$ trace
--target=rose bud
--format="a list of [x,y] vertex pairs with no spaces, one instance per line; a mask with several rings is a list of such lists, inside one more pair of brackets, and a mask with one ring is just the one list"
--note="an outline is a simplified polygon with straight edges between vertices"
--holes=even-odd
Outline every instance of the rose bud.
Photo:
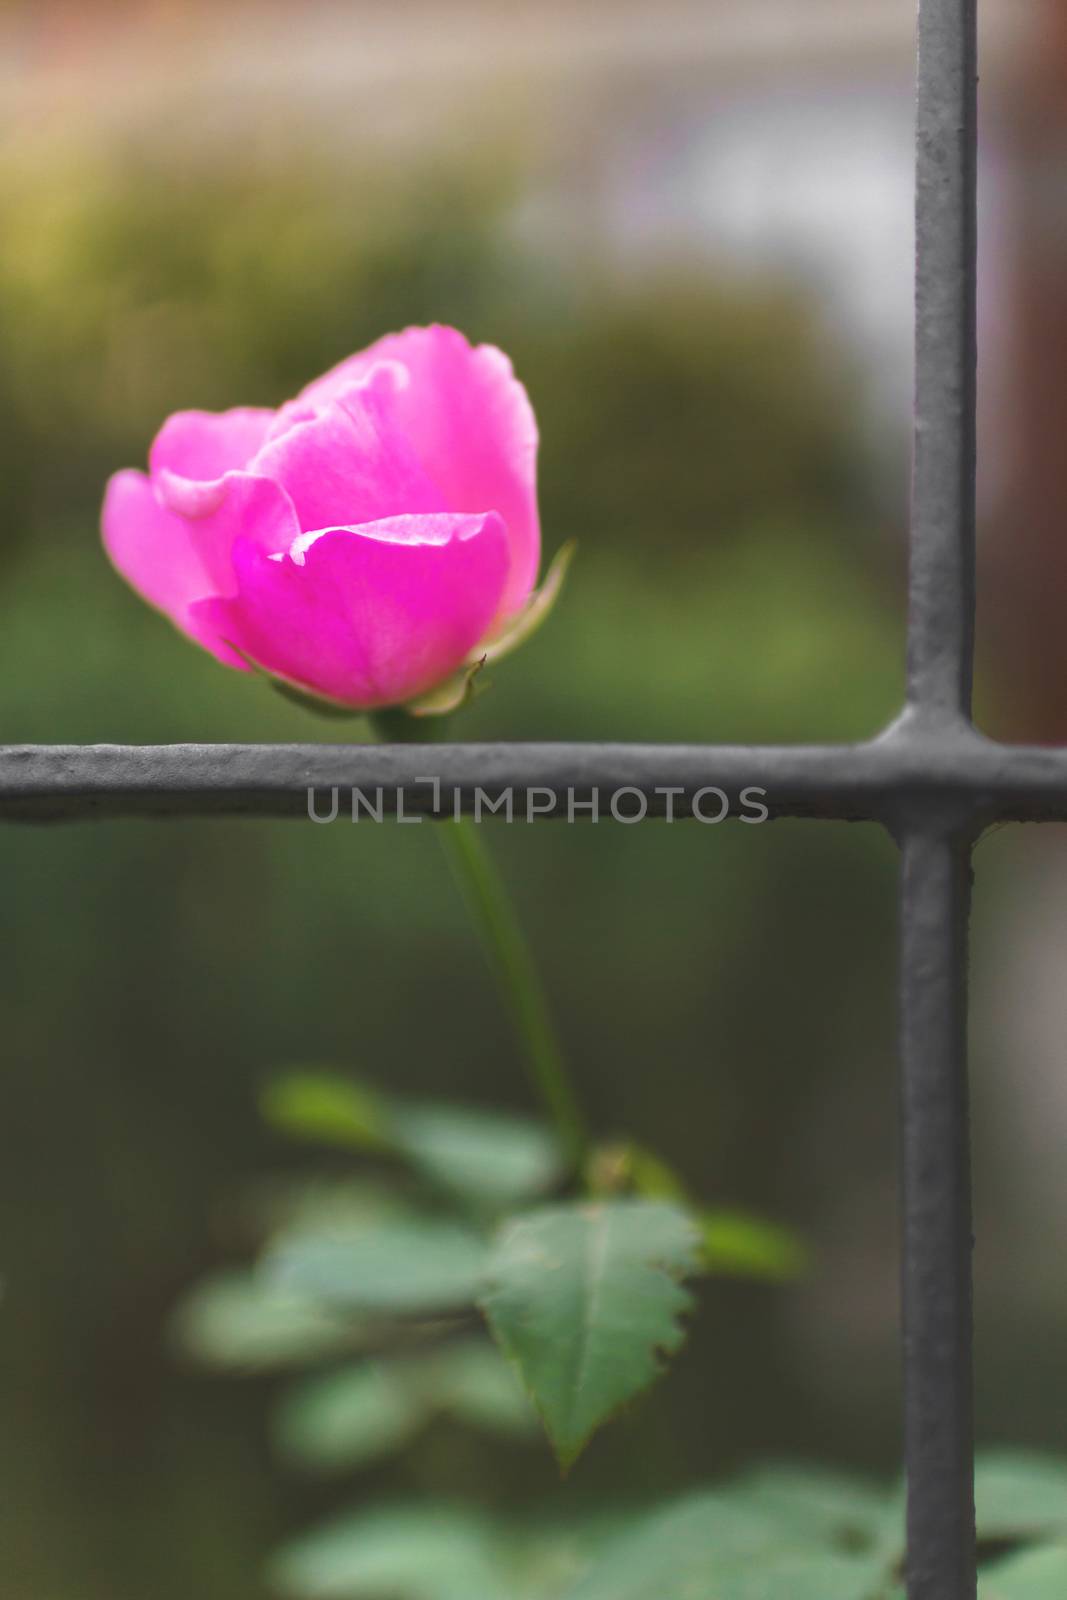
[[102,515],[103,540],[113,564],[135,589],[186,634],[231,669],[266,673],[279,687],[354,712],[401,706],[416,713],[450,710],[464,698],[479,665],[513,647],[542,619],[559,588],[567,551],[539,593],[533,593],[541,551],[536,492],[537,425],[528,397],[504,353],[488,345],[473,347],[454,329],[435,325],[387,336],[319,378],[279,409],[239,408],[220,413],[181,411],[167,419],[150,449],[148,473],[120,470],[108,483]]

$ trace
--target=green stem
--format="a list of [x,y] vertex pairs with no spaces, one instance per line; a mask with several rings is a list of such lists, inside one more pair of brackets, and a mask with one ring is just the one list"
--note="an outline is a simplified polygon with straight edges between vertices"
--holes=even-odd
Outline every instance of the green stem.
[[534,960],[509,895],[474,825],[458,820],[441,822],[436,826],[452,871],[467,904],[507,1007],[525,1048],[531,1079],[550,1114],[563,1145],[579,1173],[584,1171],[588,1149],[585,1123],[567,1071]]
[[[585,1174],[590,1147],[584,1118],[572,1086],[537,969],[510,896],[474,824],[459,820],[442,820],[435,825],[455,880],[467,905],[504,1002],[524,1048],[531,1081],[552,1120],[565,1151],[580,1176]],[[368,719],[375,739],[412,743],[439,736],[447,720],[443,717],[415,718],[399,709],[376,712]]]

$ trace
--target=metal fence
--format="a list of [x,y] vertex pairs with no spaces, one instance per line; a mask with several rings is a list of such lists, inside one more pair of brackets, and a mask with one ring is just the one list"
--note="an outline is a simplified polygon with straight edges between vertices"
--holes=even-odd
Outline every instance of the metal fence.
[[974,576],[977,0],[919,0],[915,451],[909,592],[907,700],[902,714],[880,738],[851,746],[743,747],[569,744],[325,746],[7,747],[0,749],[0,818],[32,821],[152,814],[307,815],[308,789],[382,789],[387,809],[422,815],[473,809],[477,791],[541,795],[540,815],[565,814],[568,796],[636,790],[653,816],[684,815],[701,789],[713,784],[735,798],[748,786],[763,788],[771,816],[878,821],[893,834],[901,853],[900,1061],[902,1078],[903,1324],[910,1600],[972,1600],[975,1593],[972,1406],[971,1234],[966,1036],[967,933],[973,844],[994,820],[1040,821],[1067,818],[1067,751],[998,745],[976,732],[971,720]]

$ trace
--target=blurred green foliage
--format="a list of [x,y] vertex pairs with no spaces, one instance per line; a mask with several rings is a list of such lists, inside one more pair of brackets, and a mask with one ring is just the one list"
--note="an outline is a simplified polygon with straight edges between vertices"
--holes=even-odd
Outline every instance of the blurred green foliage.
[[[774,1464],[668,1502],[597,1512],[568,1526],[534,1511],[506,1523],[450,1503],[366,1507],[295,1541],[272,1565],[277,1591],[296,1600],[457,1600],[474,1593],[489,1600],[686,1600],[713,1593],[716,1600],[763,1600],[787,1594],[790,1600],[898,1600],[903,1593],[903,1486],[887,1492],[864,1477],[833,1473],[810,1465]],[[1016,1453],[979,1455],[975,1483],[979,1542],[979,1600],[1058,1600],[1067,1579],[1067,1528],[1063,1498],[1065,1463],[1054,1457]]]
[[[522,176],[505,165],[378,175],[294,147],[289,165],[124,152],[22,154],[0,172],[0,454],[7,498],[0,536],[0,736],[5,740],[346,739],[190,647],[115,580],[97,546],[98,501],[108,472],[143,460],[151,433],[174,407],[276,402],[351,349],[406,322],[444,319],[510,350],[543,425],[542,502],[548,548],[576,536],[580,552],[558,611],[463,717],[469,738],[832,739],[872,734],[893,711],[901,688],[895,576],[881,565],[853,383],[814,317],[792,292],[768,283],[704,282],[681,272],[626,285],[594,258],[562,271],[520,245],[512,221]],[[6,1394],[0,1448],[21,1492],[0,1504],[3,1589],[42,1600],[244,1600],[261,1593],[260,1556],[294,1523],[332,1506],[329,1487],[295,1492],[271,1462],[262,1384],[233,1389],[173,1368],[161,1331],[170,1305],[201,1272],[241,1260],[254,1229],[238,1198],[248,1175],[296,1161],[256,1124],[256,1092],[278,1060],[337,1061],[411,1093],[521,1108],[526,1100],[513,1047],[427,829],[222,823],[106,824],[0,835],[0,990],[8,1098],[0,1132]],[[530,927],[585,1096],[605,1130],[638,1128],[704,1198],[787,1217],[818,1233],[842,1167],[811,1156],[822,1098],[863,1064],[890,1123],[892,850],[872,829],[604,827],[491,830]],[[787,1319],[759,1284],[718,1286],[661,1415],[640,1410],[581,1465],[578,1496],[668,1488],[772,1445],[886,1462],[894,1450],[893,1373],[829,1415],[800,1372]],[[440,1484],[503,1507],[553,1495],[552,1468],[505,1442],[491,1465],[445,1415],[417,1436],[407,1468],[369,1471],[359,1496],[427,1491]]]
[[[749,1218],[732,1218],[731,1251],[705,1249],[700,1211],[666,1163],[646,1154],[593,1148],[583,1162],[543,1122],[438,1104],[413,1104],[338,1073],[291,1072],[268,1086],[261,1103],[268,1121],[289,1135],[353,1153],[357,1174],[331,1188],[296,1184],[286,1208],[273,1212],[254,1264],[200,1282],[179,1306],[172,1326],[179,1348],[209,1367],[243,1373],[335,1363],[285,1391],[272,1431],[281,1456],[303,1470],[351,1474],[405,1451],[440,1416],[512,1443],[536,1437],[540,1420],[563,1470],[570,1470],[595,1433],[659,1378],[683,1342],[693,1301],[682,1281],[721,1273],[780,1280],[783,1262],[764,1249],[766,1230]],[[449,1481],[424,1508],[358,1516],[290,1544],[270,1564],[284,1591],[300,1600],[362,1594],[400,1600],[447,1600],[471,1582],[487,1599],[518,1583],[531,1600],[558,1600],[565,1579],[554,1570],[559,1533],[530,1540],[483,1517],[479,1499],[461,1507]],[[436,1535],[457,1523],[475,1534],[461,1539],[459,1573]],[[592,1547],[588,1515],[572,1521],[567,1541],[576,1551]],[[816,1570],[825,1569],[826,1552],[816,1551]],[[862,1600],[855,1586],[841,1600]]]

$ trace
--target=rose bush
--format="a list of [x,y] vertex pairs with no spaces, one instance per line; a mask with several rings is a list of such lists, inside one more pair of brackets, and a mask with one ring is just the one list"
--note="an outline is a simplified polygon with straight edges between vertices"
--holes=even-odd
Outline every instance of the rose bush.
[[473,346],[455,329],[436,325],[387,336],[316,380],[280,409],[238,408],[220,413],[185,411],[170,416],[151,445],[148,472],[121,470],[108,483],[102,517],[104,543],[113,563],[134,588],[193,640],[237,671],[261,669],[284,684],[355,711],[414,703],[525,632],[537,601],[531,597],[541,555],[536,489],[537,425],[528,397],[505,354],[490,345]]

